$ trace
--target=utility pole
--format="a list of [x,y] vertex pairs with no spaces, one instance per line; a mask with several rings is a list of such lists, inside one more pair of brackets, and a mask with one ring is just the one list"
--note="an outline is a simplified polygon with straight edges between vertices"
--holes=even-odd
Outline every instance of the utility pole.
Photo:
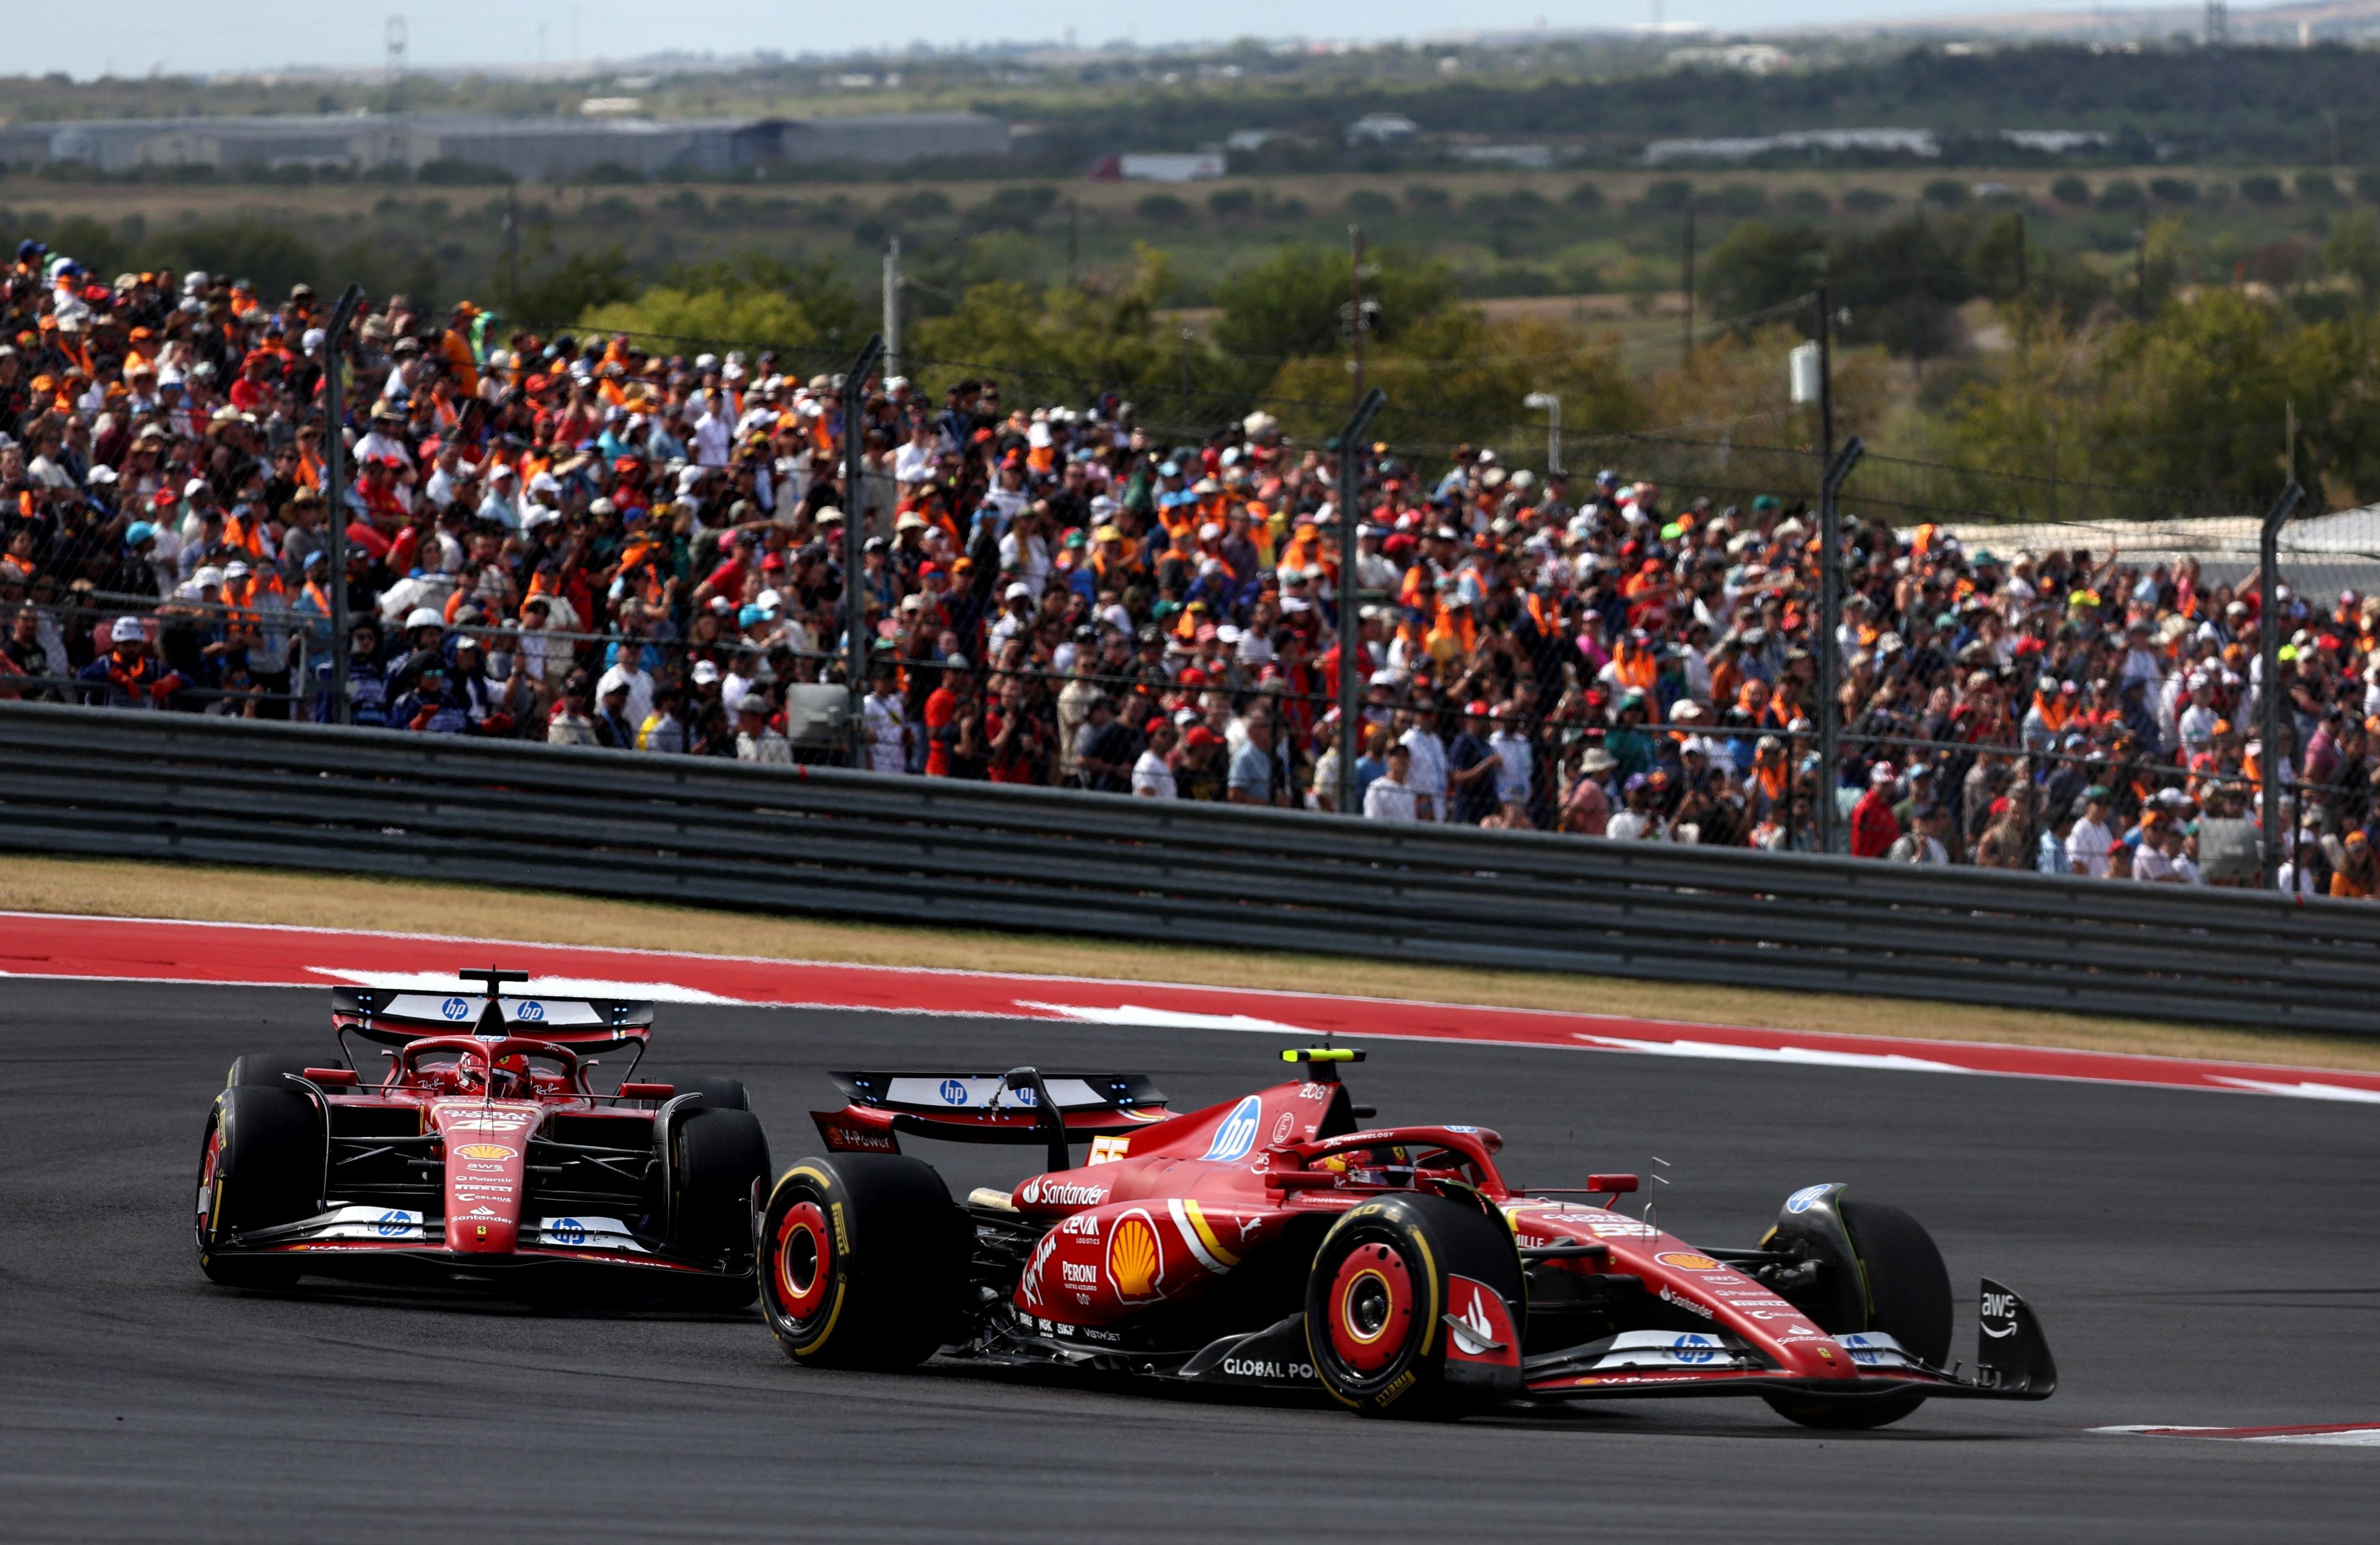
[[1819,752],[1819,829],[1821,852],[1833,853],[1838,810],[1840,717],[1837,688],[1840,672],[1839,637],[1841,606],[1839,490],[1865,452],[1862,439],[1854,434],[1828,463],[1821,483],[1821,617]]
[[2265,516],[2260,530],[2259,585],[2259,649],[2261,679],[2258,696],[2260,750],[2258,760],[2261,885],[2268,890],[2276,882],[2281,851],[2280,779],[2278,656],[2281,626],[2275,597],[2277,588],[2277,538],[2283,525],[2293,516],[2305,496],[2302,489],[2292,478]]
[[1694,345],[1695,305],[1696,207],[1693,197],[1689,194],[1683,209],[1683,241],[1681,292],[1682,304],[1682,310],[1681,366],[1691,363]]
[[1558,395],[1540,391],[1525,395],[1523,404],[1524,408],[1545,410],[1548,414],[1548,426],[1547,469],[1548,477],[1562,474],[1560,399]]
[[1338,748],[1338,807],[1342,815],[1362,816],[1356,795],[1356,761],[1359,752],[1357,665],[1359,595],[1356,561],[1361,466],[1371,423],[1387,402],[1384,394],[1375,387],[1365,394],[1341,435],[1337,505],[1339,549],[1337,618],[1339,665],[1337,687],[1339,720]]
[[342,725],[351,722],[349,660],[348,583],[346,566],[346,448],[343,434],[342,347],[345,335],[364,298],[360,284],[350,282],[337,302],[324,334],[323,392],[326,420],[324,441],[324,493],[331,587],[330,645],[333,673],[330,703],[332,721]]
[[1361,225],[1351,225],[1351,286],[1350,330],[1353,346],[1353,367],[1354,393],[1359,401],[1366,394],[1366,364],[1364,297],[1363,293],[1365,240]]
[[881,335],[884,341],[884,368],[887,378],[902,374],[901,357],[901,274],[900,271],[901,243],[896,236],[890,239],[882,263]]
[[508,307],[517,311],[519,305],[518,264],[518,225],[517,183],[507,183],[504,227],[506,245],[506,291]]
[[862,578],[865,533],[863,465],[867,383],[886,356],[885,339],[880,335],[869,339],[844,374],[842,392],[844,450],[844,580],[848,708],[853,766],[865,772],[868,763],[864,713],[868,648],[865,631],[865,589]]

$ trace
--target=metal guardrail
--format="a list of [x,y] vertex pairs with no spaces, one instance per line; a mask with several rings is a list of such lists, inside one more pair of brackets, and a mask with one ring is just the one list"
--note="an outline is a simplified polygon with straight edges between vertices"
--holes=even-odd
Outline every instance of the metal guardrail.
[[700,759],[0,701],[0,849],[403,876],[885,921],[1069,933],[1142,941],[2056,1009],[2268,1028],[2368,1031],[2380,908],[2323,899],[1503,832],[1366,822],[1284,811]]

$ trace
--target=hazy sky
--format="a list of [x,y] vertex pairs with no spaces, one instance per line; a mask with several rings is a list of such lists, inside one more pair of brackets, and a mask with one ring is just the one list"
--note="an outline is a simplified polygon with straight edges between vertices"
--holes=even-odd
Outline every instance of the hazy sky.
[[[1210,0],[1195,6],[1160,6],[1125,26],[1135,8],[1083,0],[1029,0],[1021,6],[920,0],[898,6],[769,4],[761,0],[686,0],[661,6],[618,0],[529,0],[513,6],[462,0],[391,0],[383,6],[341,6],[289,0],[118,0],[52,25],[15,28],[0,72],[136,76],[156,68],[178,72],[266,68],[292,65],[371,65],[381,61],[387,17],[406,18],[411,62],[430,66],[631,57],[670,48],[725,54],[767,47],[787,54],[905,46],[921,39],[944,46],[1002,40],[1054,41],[1072,30],[1084,46],[1127,36],[1142,44],[1243,36],[1383,39],[1444,34],[1454,22],[1465,30],[1635,24],[1651,18],[1656,0],[1588,7],[1535,0],[1485,0],[1457,7],[1417,0],[1376,0],[1360,6],[1342,0]],[[1667,19],[1740,29],[1933,14],[2070,7],[2027,0],[1665,0]]]

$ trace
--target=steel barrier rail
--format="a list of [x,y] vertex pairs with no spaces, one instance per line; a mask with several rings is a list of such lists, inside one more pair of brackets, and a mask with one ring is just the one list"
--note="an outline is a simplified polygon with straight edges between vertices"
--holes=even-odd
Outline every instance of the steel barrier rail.
[[0,701],[0,849],[208,862],[434,879],[840,917],[1761,987],[1780,987],[2316,1030],[2366,1030],[2380,907],[2277,895],[1550,835],[1357,821],[1277,810],[511,742]]

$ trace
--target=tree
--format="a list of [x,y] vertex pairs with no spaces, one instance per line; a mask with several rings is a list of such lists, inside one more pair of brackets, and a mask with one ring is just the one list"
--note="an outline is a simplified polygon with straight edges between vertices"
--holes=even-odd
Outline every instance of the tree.
[[1089,286],[1055,286],[1040,290],[1014,280],[994,281],[971,286],[950,314],[918,322],[908,340],[911,353],[929,363],[914,373],[933,383],[993,370],[1019,379],[1025,401],[1086,400],[1107,389],[1144,398],[1160,395],[1191,349],[1196,372],[1210,375],[1206,347],[1172,336],[1159,325],[1155,311],[1169,299],[1174,284],[1164,254],[1144,245],[1136,249],[1137,266],[1129,283],[1111,294]]
[[1768,310],[1813,289],[1824,263],[1824,241],[1814,228],[1799,225],[1779,226],[1753,218],[1734,225],[1706,256],[1699,273],[1699,287],[1711,310],[1724,318]]
[[2380,303],[2380,216],[2366,209],[2344,216],[2335,223],[2320,251],[2325,271],[2353,282],[2367,310]]
[[[1354,298],[1351,253],[1300,245],[1283,248],[1270,258],[1226,276],[1215,288],[1220,310],[1212,333],[1218,348],[1240,361],[1239,378],[1251,388],[1263,383],[1284,358],[1345,353],[1348,335],[1345,310]],[[1446,266],[1384,248],[1367,254],[1366,299],[1378,305],[1370,336],[1381,342],[1453,305],[1458,292]]]
[[808,354],[817,369],[833,368],[866,335],[867,313],[856,294],[825,262],[801,266],[755,253],[742,260],[688,267],[631,298],[596,305],[581,313],[577,326],[586,331],[624,333],[646,339],[662,349],[739,347]]

